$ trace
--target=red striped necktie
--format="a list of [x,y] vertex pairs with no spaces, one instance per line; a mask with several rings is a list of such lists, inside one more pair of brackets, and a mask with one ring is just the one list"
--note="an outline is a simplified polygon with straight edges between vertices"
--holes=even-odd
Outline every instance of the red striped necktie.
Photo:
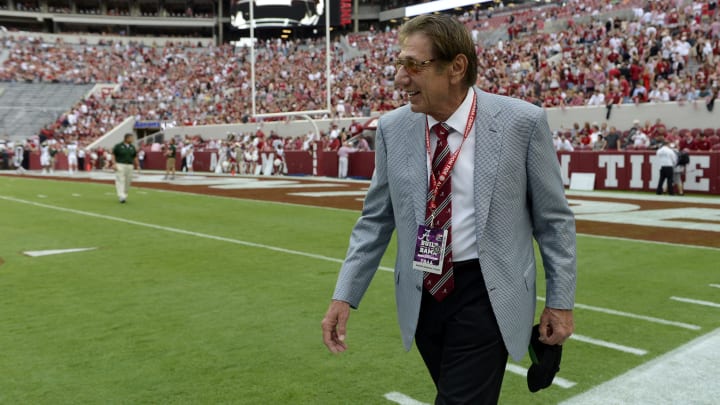
[[[451,176],[449,172],[447,178],[435,198],[436,207],[435,211],[431,213],[432,190],[428,190],[425,226],[448,230],[442,274],[424,273],[424,287],[437,301],[441,301],[451,293],[454,287],[452,255],[451,208]],[[447,140],[449,133],[449,127],[444,123],[438,123],[432,127],[438,138],[432,162],[432,170],[436,181],[440,181],[440,173],[452,156]]]

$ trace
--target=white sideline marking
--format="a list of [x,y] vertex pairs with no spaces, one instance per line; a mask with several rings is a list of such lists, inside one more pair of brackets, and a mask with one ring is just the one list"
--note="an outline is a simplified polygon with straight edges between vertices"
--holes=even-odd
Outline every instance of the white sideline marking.
[[712,383],[720,373],[720,328],[719,328],[653,360],[637,367],[566,401],[560,405],[654,404],[717,404],[720,397],[720,384]]
[[[528,369],[518,365],[509,363],[505,366],[507,371],[521,376],[526,377]],[[578,383],[556,376],[551,383],[565,389],[568,389],[576,385]]]
[[681,302],[699,305],[712,307],[716,308],[720,308],[720,303],[718,303],[707,301],[693,299],[681,297],[671,296],[670,299],[673,300]]
[[[219,241],[245,246],[259,248],[282,253],[306,257],[341,264],[345,260],[294,250],[288,249],[230,238],[213,235],[176,228],[141,222],[123,218],[105,215],[56,206],[5,196],[0,196],[0,199],[16,202],[53,210],[96,218],[114,221],[169,232]],[[379,270],[392,271],[394,269],[380,266]]]
[[[628,318],[644,320],[649,322],[678,327],[691,330],[701,330],[700,326],[696,325],[673,321],[663,319],[649,316],[640,315],[622,311],[593,306],[577,303],[574,304],[575,308],[598,312],[613,315],[626,317]],[[537,299],[541,301],[545,301],[545,297],[537,297]]]
[[404,394],[397,392],[391,392],[384,394],[384,398],[390,401],[403,405],[430,405],[425,403],[418,401]]
[[574,334],[569,338],[575,340],[582,342],[612,349],[640,356],[647,354],[646,350],[635,348],[614,343],[602,340],[589,337],[582,335]]
[[266,182],[247,183],[237,184],[228,184],[228,183],[212,186],[209,187],[212,188],[230,190],[266,189],[288,189],[317,188],[331,188],[344,187],[341,185],[326,183],[319,183],[311,185],[305,184],[294,184],[297,182],[284,182],[268,181]]
[[70,253],[78,252],[89,251],[97,249],[95,246],[90,248],[82,248],[60,249],[47,250],[31,251],[27,251],[23,252],[24,255],[32,257],[38,257],[52,255]]
[[710,287],[719,288],[720,288],[720,284],[709,284]]
[[[116,217],[61,207],[5,196],[0,196],[0,199],[74,214],[119,222],[149,228],[208,239],[221,241],[246,246],[260,248],[283,253],[312,258],[325,261],[342,264],[344,260],[336,258],[266,245],[230,238],[196,232],[175,228],[152,224]],[[700,326],[667,320],[609,309],[580,304],[576,303],[574,307],[578,308],[636,319],[694,330],[700,330]],[[377,269],[384,271],[393,272],[393,268],[381,266]],[[541,301],[546,300],[542,297],[536,297]]]
[[363,196],[367,193],[364,191],[330,191],[326,192],[308,192],[288,193],[288,195],[297,196],[318,198],[331,197],[346,197],[359,196]]
[[633,243],[643,243],[663,246],[684,247],[682,248],[692,249],[711,250],[720,251],[720,248],[716,247],[696,245],[667,242],[649,240],[639,239],[635,239],[624,237],[610,236],[579,233],[576,235],[585,237],[621,241],[625,241]]

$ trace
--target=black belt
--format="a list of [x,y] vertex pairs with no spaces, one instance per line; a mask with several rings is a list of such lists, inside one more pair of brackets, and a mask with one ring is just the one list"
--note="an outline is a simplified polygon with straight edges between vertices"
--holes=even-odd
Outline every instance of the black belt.
[[465,271],[479,270],[480,266],[479,259],[475,258],[475,259],[464,260],[464,261],[453,262],[453,271],[459,271],[467,270]]

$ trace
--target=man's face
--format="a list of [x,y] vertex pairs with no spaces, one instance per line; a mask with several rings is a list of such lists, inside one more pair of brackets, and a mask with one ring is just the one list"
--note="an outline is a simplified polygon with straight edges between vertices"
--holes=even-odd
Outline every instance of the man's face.
[[[414,69],[403,66],[398,67],[395,77],[396,86],[406,92],[413,112],[426,113],[441,121],[447,119],[452,113],[453,107],[449,100],[450,75],[448,69],[444,67],[439,67],[440,61],[433,61]],[[434,56],[432,53],[430,40],[423,33],[416,33],[407,37],[405,41],[401,46],[401,51],[397,58],[411,60],[418,64],[428,61],[433,60]]]

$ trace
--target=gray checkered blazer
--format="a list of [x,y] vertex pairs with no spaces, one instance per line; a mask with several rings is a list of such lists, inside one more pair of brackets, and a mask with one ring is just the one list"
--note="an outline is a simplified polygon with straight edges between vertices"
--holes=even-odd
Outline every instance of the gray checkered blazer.
[[[565,197],[559,166],[544,111],[521,100],[490,94],[477,90],[477,108],[474,175],[475,224],[477,237],[477,252],[493,309],[509,353],[517,361],[526,353],[535,316],[536,294],[535,288],[536,272],[533,238],[537,241],[542,256],[546,282],[546,307],[573,309],[576,280],[575,222]],[[428,174],[425,145],[425,114],[413,113],[407,104],[380,117],[376,134],[376,167],[361,216],[352,230],[348,252],[340,272],[333,298],[349,302],[356,309],[376,271],[394,230],[397,231],[397,254],[394,273],[398,317],[405,349],[411,348],[418,319],[421,299],[422,274],[412,268],[417,226],[424,222]]]

